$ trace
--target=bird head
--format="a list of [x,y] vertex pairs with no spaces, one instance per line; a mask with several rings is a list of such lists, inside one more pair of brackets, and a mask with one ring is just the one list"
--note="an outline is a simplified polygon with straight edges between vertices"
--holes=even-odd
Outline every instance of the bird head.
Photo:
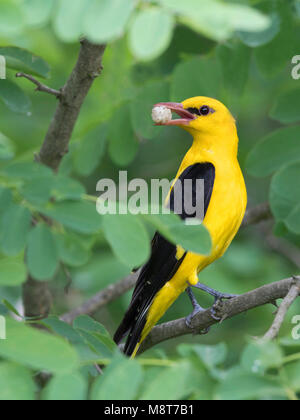
[[206,97],[196,97],[185,100],[183,103],[175,103],[171,102],[167,103],[160,103],[154,106],[159,107],[163,106],[177,114],[180,118],[171,120],[164,123],[157,124],[157,125],[178,126],[189,132],[194,136],[201,134],[219,135],[221,131],[226,128],[231,129],[235,129],[235,120],[227,108],[218,100]]

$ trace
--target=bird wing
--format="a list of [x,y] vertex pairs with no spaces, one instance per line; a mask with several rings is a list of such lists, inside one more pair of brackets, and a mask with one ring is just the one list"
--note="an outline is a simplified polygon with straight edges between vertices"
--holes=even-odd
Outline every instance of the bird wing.
[[[185,258],[186,252],[180,259],[176,258],[178,249],[176,245],[172,244],[157,232],[152,241],[152,252],[149,260],[142,269],[135,288],[130,305],[120,326],[115,334],[114,339],[116,343],[120,343],[125,336],[129,334],[124,351],[126,354],[131,355],[136,345],[139,341],[141,334],[145,326],[147,318],[147,314],[156,295],[175,274],[178,270]],[[185,169],[179,177],[183,187],[182,200],[184,200],[185,195],[184,188],[184,180],[192,180],[192,192],[193,200],[196,196],[197,180],[204,179],[204,214],[206,214],[211,198],[213,190],[215,178],[215,167],[210,163],[197,163]],[[174,186],[170,194],[169,205],[172,211],[174,209]],[[184,204],[180,216],[184,220],[195,216],[186,214]]]

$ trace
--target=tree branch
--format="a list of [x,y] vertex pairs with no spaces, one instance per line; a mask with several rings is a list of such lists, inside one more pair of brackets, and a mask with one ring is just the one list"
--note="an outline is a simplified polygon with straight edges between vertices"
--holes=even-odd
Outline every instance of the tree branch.
[[296,247],[296,246],[282,238],[278,239],[278,238],[271,234],[270,234],[266,236],[266,242],[269,247],[276,252],[282,255],[287,259],[291,261],[294,265],[300,269],[300,253],[299,248]]
[[260,223],[260,222],[272,219],[272,215],[269,203],[264,203],[248,210],[247,211],[243,222],[242,227],[247,227],[251,225]]
[[74,69],[69,79],[65,85],[61,90],[60,100],[53,119],[51,123],[38,157],[40,162],[56,170],[57,170],[63,157],[68,151],[68,146],[77,120],[83,103],[95,79],[101,74],[102,68],[102,59],[106,46],[93,44],[86,40],[82,40],[78,60]]
[[[45,138],[39,154],[36,156],[36,160],[46,165],[57,171],[63,157],[68,151],[68,146],[83,103],[96,77],[101,74],[102,66],[102,59],[105,49],[105,45],[95,45],[86,40],[82,40],[78,60],[68,80],[65,85],[59,92],[58,98],[59,102],[55,113]],[[26,316],[46,317],[50,311],[52,299],[46,282],[41,283],[29,277],[23,288],[23,296],[24,308]],[[38,90],[47,91],[47,93],[51,93],[49,88],[42,85],[32,77],[27,75],[21,74],[38,86]],[[43,307],[39,304],[43,301]]]
[[138,273],[133,274],[135,275],[131,275],[119,282],[111,285],[87,301],[81,306],[77,308],[72,311],[61,316],[60,319],[65,322],[71,324],[74,320],[77,317],[84,314],[89,315],[93,314],[102,307],[106,305],[110,302],[118,298],[128,291],[134,286],[136,282],[138,277]]
[[16,76],[18,78],[25,78],[27,79],[37,86],[36,91],[39,91],[47,93],[55,96],[58,98],[60,98],[62,94],[62,92],[58,90],[53,89],[43,84],[33,77],[33,76],[20,72],[21,73],[17,73]]
[[[278,282],[269,284],[233,299],[229,301],[224,301],[218,309],[218,316],[224,321],[242,313],[267,304],[272,304],[277,300],[286,296],[294,285],[294,278],[290,278]],[[141,353],[158,344],[167,340],[185,335],[198,333],[206,330],[210,327],[218,323],[211,315],[211,311],[209,310],[199,313],[193,320],[192,329],[187,326],[184,318],[173,321],[154,327],[142,346],[140,352]]]
[[295,301],[300,295],[300,277],[294,277],[293,280],[292,285],[288,293],[281,304],[278,310],[274,321],[271,327],[264,337],[265,340],[273,340],[277,337],[279,333],[286,316],[289,309]]

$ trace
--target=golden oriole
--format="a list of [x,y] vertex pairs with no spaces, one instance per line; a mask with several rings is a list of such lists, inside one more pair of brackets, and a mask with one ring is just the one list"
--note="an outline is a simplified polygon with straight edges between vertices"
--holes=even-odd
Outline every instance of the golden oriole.
[[[160,103],[156,107],[165,107],[178,115],[180,119],[173,119],[162,122],[158,125],[178,126],[189,132],[193,137],[193,144],[184,158],[177,174],[176,180],[182,180],[189,179],[193,181],[200,179],[204,180],[204,205],[205,216],[203,222],[211,235],[212,243],[212,251],[209,256],[199,255],[190,252],[186,252],[181,248],[170,243],[161,234],[156,233],[152,242],[152,253],[148,263],[142,268],[133,294],[131,303],[120,326],[115,334],[114,339],[118,344],[127,336],[124,353],[132,357],[136,355],[141,344],[155,325],[179,296],[183,292],[187,290],[194,307],[194,312],[186,319],[189,324],[194,315],[202,309],[195,299],[190,287],[196,287],[212,294],[216,299],[229,298],[233,296],[219,293],[199,283],[198,274],[205,268],[223,255],[231,243],[239,229],[245,214],[247,202],[247,194],[243,175],[238,162],[238,138],[235,120],[227,108],[217,100],[205,97],[196,97],[187,100],[182,103]],[[183,210],[181,217],[186,218]]]

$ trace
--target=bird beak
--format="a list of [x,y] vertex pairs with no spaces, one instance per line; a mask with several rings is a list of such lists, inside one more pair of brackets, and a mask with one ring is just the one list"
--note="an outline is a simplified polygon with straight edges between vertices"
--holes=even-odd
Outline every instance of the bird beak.
[[174,126],[189,125],[190,122],[196,118],[194,117],[196,116],[184,109],[183,105],[180,103],[169,102],[167,103],[159,103],[155,105],[155,107],[159,107],[163,106],[174,112],[180,117],[182,118],[178,119],[175,119],[165,123],[155,124],[157,125]]

